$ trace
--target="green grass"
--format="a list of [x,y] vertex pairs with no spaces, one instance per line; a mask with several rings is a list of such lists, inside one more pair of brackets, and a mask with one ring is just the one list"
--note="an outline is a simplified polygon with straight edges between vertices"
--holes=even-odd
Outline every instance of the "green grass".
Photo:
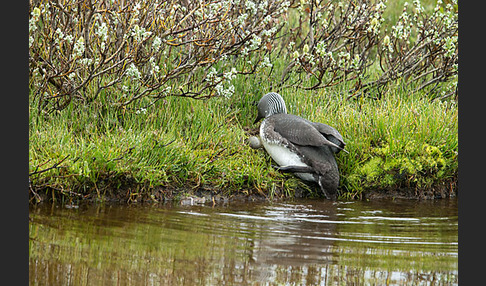
[[[250,149],[246,140],[252,134],[256,134],[260,124],[252,125],[256,114],[256,103],[263,94],[270,91],[271,81],[266,73],[236,78],[234,82],[236,92],[232,98],[216,98],[205,100],[172,97],[159,101],[142,112],[135,112],[139,107],[134,105],[127,109],[106,108],[110,104],[105,100],[86,106],[72,104],[65,110],[45,116],[38,116],[36,101],[31,97],[29,130],[30,134],[29,159],[30,173],[48,168],[66,158],[58,167],[30,177],[35,191],[58,197],[102,199],[113,197],[126,200],[145,199],[157,200],[175,190],[182,190],[181,195],[197,191],[222,193],[226,195],[243,194],[256,194],[272,197],[292,197],[299,188],[313,197],[321,195],[317,188],[306,185],[291,175],[279,173],[271,167],[272,161],[264,151]],[[397,84],[384,89],[381,100],[366,98],[348,99],[345,93],[353,83],[344,83],[334,87],[316,91],[285,89],[281,93],[286,101],[289,112],[311,120],[325,123],[335,127],[343,135],[349,154],[341,152],[337,156],[341,177],[339,191],[342,198],[358,197],[365,191],[391,189],[405,187],[421,191],[448,180],[456,181],[457,175],[457,106],[453,101],[431,101],[422,93],[412,94],[413,87],[404,88]],[[158,197],[153,194],[158,190],[164,194]]]
[[[259,124],[252,125],[256,115],[256,104],[262,95],[274,90],[270,87],[276,85],[286,64],[285,60],[272,58],[274,73],[264,70],[254,75],[236,77],[233,81],[236,93],[230,98],[215,98],[208,100],[196,100],[185,98],[165,98],[141,111],[150,101],[140,100],[123,109],[113,108],[111,95],[100,94],[99,99],[88,105],[73,102],[64,110],[46,115],[38,114],[38,99],[31,94],[29,98],[29,167],[32,202],[41,197],[57,199],[96,199],[149,200],[158,201],[162,199],[194,193],[216,193],[230,196],[237,194],[253,194],[271,197],[293,197],[297,191],[312,196],[322,196],[315,186],[308,186],[290,174],[282,174],[271,167],[271,158],[262,150],[252,150],[247,143],[248,136],[257,134]],[[289,112],[311,120],[325,123],[335,127],[343,135],[349,154],[342,152],[336,156],[341,176],[339,192],[341,198],[356,198],[367,192],[405,188],[414,191],[417,196],[439,185],[457,182],[458,110],[454,100],[430,100],[425,89],[415,94],[413,85],[407,86],[399,82],[389,85],[382,91],[380,100],[364,97],[348,99],[347,92],[354,86],[352,81],[316,91],[285,89],[280,92],[286,101]],[[401,0],[397,5],[388,2],[387,17],[398,17],[404,7]],[[426,9],[433,9],[432,1],[425,1]],[[374,68],[368,70],[367,76],[374,77]]]

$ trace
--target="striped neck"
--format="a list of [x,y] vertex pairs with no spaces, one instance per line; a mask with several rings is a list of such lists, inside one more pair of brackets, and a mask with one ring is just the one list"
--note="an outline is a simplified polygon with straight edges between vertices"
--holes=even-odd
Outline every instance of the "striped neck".
[[260,115],[265,118],[275,114],[282,113],[286,114],[287,112],[285,103],[282,97],[282,96],[277,93],[273,92],[272,92],[265,94],[260,100],[258,106],[258,110]]

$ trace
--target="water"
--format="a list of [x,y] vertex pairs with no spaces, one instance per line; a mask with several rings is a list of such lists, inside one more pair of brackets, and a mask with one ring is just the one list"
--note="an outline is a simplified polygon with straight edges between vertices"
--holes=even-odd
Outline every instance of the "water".
[[335,202],[316,200],[296,200],[292,202],[264,203],[232,203],[226,206],[134,205],[93,205],[67,208],[59,205],[42,205],[31,207],[29,217],[29,281],[33,285],[286,285],[458,285],[458,221],[457,200],[421,201],[398,200]]

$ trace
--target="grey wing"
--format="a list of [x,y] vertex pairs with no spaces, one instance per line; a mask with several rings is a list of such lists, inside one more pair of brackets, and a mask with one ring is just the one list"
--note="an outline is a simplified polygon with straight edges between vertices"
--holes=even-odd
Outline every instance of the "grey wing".
[[330,141],[335,144],[342,148],[339,149],[334,151],[337,152],[345,147],[346,144],[343,139],[341,134],[334,128],[330,126],[323,123],[315,122],[310,122],[314,127]]
[[291,142],[298,145],[305,146],[328,146],[336,148],[340,150],[344,149],[341,146],[329,140],[310,122],[300,117],[294,115],[284,114],[278,114],[271,116],[275,118],[274,125],[274,130],[282,136]]

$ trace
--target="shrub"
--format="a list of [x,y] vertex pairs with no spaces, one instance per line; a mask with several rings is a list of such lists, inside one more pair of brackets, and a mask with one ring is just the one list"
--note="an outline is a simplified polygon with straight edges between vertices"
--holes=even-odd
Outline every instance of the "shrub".
[[[260,0],[252,1],[225,0],[207,1],[110,1],[80,0],[52,1],[40,0],[31,2],[29,24],[29,62],[30,86],[32,93],[39,101],[39,108],[48,111],[64,109],[73,99],[83,102],[91,102],[103,94],[116,105],[123,106],[142,98],[149,97],[155,100],[169,96],[181,96],[197,98],[218,96],[231,96],[234,91],[230,80],[238,73],[251,74],[262,64],[268,64],[267,53],[283,23],[281,17],[288,9],[290,2],[281,0],[267,1]],[[244,60],[237,70],[232,60],[238,57]]]
[[[385,25],[386,0],[374,1],[359,0],[355,1],[301,1],[297,9],[298,21],[289,29],[288,50],[291,60],[282,74],[282,84],[292,79],[288,85],[306,89],[317,89],[338,84],[343,81],[354,81],[356,86],[349,91],[350,96],[356,96],[371,91],[378,91],[387,84],[398,79],[414,85],[416,91],[434,85],[428,92],[442,98],[457,94],[458,50],[458,17],[456,0],[445,5],[439,0],[431,13],[426,11],[419,0],[414,0],[411,6],[406,1],[403,10],[395,24]],[[371,72],[378,71],[378,78],[370,77],[370,66]],[[300,74],[299,80],[294,80],[293,73]],[[451,82],[442,86],[438,83]]]

